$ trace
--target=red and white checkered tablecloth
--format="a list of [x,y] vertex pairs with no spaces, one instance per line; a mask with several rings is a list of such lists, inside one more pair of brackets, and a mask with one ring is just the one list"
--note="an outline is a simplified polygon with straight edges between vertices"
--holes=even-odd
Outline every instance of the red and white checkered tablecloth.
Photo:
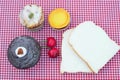
[[[77,25],[82,22],[88,20],[94,21],[97,25],[99,25],[107,32],[110,37],[120,45],[120,0],[0,0],[0,80],[57,80],[61,79],[62,80],[89,80],[120,80],[120,51],[100,70],[98,74],[78,73],[70,73],[60,74],[60,69],[61,55],[58,57],[54,59],[49,58],[47,54],[48,50],[46,49],[42,49],[42,54],[39,61],[35,67],[29,69],[23,70],[21,70],[17,69],[10,64],[7,58],[7,52],[8,46],[13,38],[14,38],[21,35],[29,35],[33,37],[39,41],[51,36],[55,37],[57,40],[57,49],[58,47],[61,51],[61,47],[62,33],[66,30],[76,26]],[[18,16],[20,11],[26,4],[36,4],[42,6],[45,14],[45,23],[44,28],[36,32],[29,31],[26,29],[20,24]],[[57,8],[60,7],[64,8],[69,11],[69,12],[71,16],[71,22],[69,26],[65,29],[61,30],[55,30],[51,28],[48,24],[47,18],[50,11],[55,8]]]

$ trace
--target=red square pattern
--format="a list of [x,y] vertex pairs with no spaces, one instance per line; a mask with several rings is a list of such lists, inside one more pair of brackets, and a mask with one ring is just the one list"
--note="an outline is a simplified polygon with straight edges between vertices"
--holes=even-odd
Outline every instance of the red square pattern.
[[[42,54],[40,58],[40,60],[35,67],[28,69],[24,70],[20,70],[13,67],[8,61],[7,56],[7,52],[8,46],[13,38],[14,38],[21,35],[29,35],[33,37],[38,40],[38,41],[43,40],[50,36],[52,36],[56,38],[58,44],[57,46],[61,51],[61,46],[62,34],[64,31],[73,27],[84,21],[90,20],[95,22],[96,24],[101,26],[108,34],[110,37],[120,45],[120,1],[118,0],[0,0],[0,80],[120,80],[120,52],[117,53],[104,67],[100,70],[98,74],[94,74],[82,73],[81,72],[77,73],[70,73],[60,74],[60,69],[61,55],[58,57],[54,59],[49,58],[47,54],[48,50],[46,49],[42,49]],[[36,32],[29,31],[27,30],[20,24],[19,19],[19,13],[22,8],[28,4],[36,4],[42,6],[45,16],[45,23],[43,29],[40,30]],[[64,8],[69,11],[69,12],[71,16],[71,22],[69,26],[65,29],[61,30],[55,30],[50,27],[47,20],[48,15],[53,8],[57,8],[60,7]]]

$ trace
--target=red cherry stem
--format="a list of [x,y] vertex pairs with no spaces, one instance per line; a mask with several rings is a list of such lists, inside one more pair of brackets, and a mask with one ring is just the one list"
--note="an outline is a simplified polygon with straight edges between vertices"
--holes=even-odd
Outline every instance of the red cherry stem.
[[[44,45],[42,44],[47,42],[47,40],[46,40],[41,40],[43,41],[39,41],[40,45]],[[49,47],[45,46],[41,46],[42,48],[46,48],[51,49]]]
[[41,42],[47,42],[47,40],[40,40],[42,41],[38,41]]
[[50,49],[50,48],[46,46],[42,46],[40,47],[45,48]]

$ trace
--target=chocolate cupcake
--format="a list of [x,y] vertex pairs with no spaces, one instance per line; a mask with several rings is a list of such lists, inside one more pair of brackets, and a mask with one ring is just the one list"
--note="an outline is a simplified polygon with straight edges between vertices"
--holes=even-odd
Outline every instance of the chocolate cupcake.
[[19,18],[20,16],[20,23],[28,29],[31,30],[35,31],[33,30],[38,30],[43,27],[44,21],[44,14],[42,8],[42,7],[35,5],[27,5],[22,9],[24,10],[21,10],[20,14]]
[[9,62],[15,67],[20,69],[24,69],[32,67],[36,64],[37,64],[37,63],[39,60],[41,48],[39,44],[34,38],[27,36],[19,36],[21,37],[17,37],[13,40],[9,46],[8,51],[8,56],[7,54]]

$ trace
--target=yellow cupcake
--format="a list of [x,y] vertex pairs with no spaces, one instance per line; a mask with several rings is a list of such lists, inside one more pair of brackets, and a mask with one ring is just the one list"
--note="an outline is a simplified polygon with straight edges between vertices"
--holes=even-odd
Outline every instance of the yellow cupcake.
[[65,9],[61,8],[57,8],[57,9],[51,11],[48,17],[48,21],[51,27],[57,29],[61,29],[66,27],[70,22],[70,15]]

